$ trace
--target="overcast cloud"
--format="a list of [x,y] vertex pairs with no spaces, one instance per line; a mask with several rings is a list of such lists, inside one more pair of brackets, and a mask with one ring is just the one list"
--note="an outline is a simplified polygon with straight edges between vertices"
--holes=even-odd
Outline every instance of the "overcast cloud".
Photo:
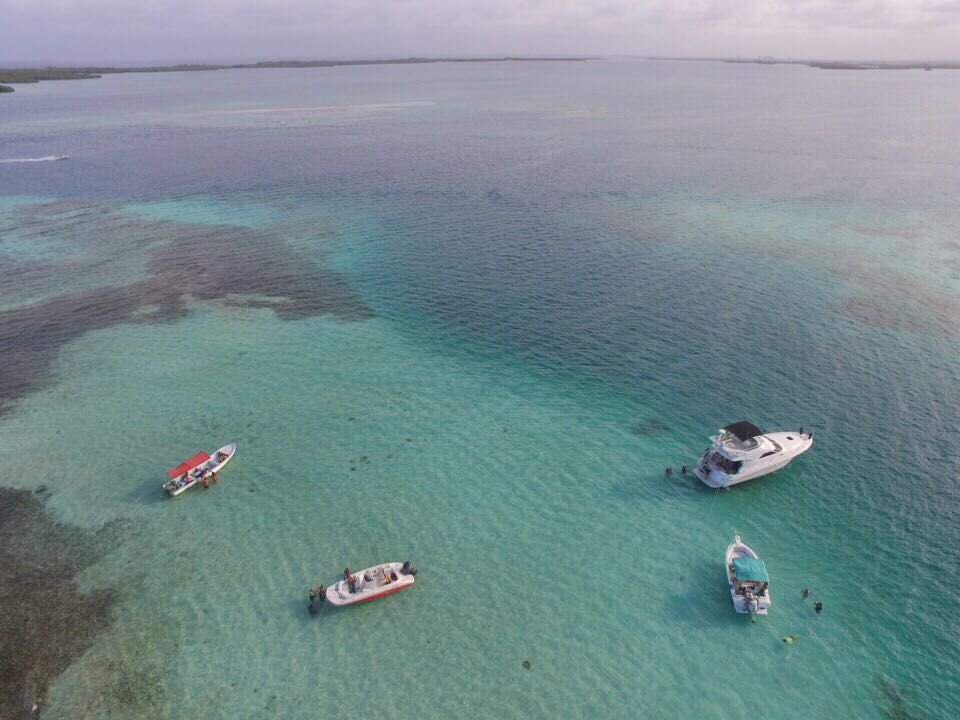
[[259,60],[263,59],[575,54],[582,55],[702,55],[856,59],[960,59],[960,0],[680,0],[10,0],[0,0],[0,63],[121,63]]

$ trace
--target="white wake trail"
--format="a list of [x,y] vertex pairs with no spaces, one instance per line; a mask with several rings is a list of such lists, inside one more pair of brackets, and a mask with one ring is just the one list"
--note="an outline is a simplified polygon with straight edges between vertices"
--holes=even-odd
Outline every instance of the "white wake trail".
[[0,159],[0,164],[23,163],[48,162],[68,159],[69,156],[65,155],[49,155],[35,158],[20,158]]

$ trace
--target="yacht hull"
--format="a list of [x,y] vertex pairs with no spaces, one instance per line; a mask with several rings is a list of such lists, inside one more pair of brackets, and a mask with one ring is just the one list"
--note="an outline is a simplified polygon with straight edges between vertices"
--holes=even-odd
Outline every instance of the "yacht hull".
[[810,449],[813,443],[813,436],[794,432],[767,433],[765,436],[782,447],[781,451],[766,457],[744,463],[739,472],[730,474],[709,463],[708,459],[712,449],[707,451],[694,468],[694,474],[705,484],[713,488],[728,487],[762,477],[777,471],[787,466],[797,457]]

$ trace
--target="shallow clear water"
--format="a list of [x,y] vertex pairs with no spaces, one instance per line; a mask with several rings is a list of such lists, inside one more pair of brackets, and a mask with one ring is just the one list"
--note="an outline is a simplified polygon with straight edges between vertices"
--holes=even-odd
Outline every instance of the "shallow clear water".
[[[393,717],[747,717],[761,710],[772,717],[955,717],[960,707],[960,654],[956,640],[960,441],[960,224],[955,85],[949,73],[845,73],[791,67],[598,61],[586,63],[405,66],[139,75],[23,86],[0,103],[0,160],[70,154],[66,162],[0,163],[0,340],[8,379],[0,384],[0,484],[49,489],[46,507],[59,520],[92,529],[120,519],[119,537],[79,579],[82,587],[118,589],[113,624],[52,684],[43,717],[309,717],[341,707]],[[717,426],[744,417],[767,427],[811,427],[818,433],[814,450],[775,476],[718,494],[663,468],[693,462]],[[382,602],[308,616],[305,590],[353,567],[409,558],[422,569],[413,589]],[[731,610],[720,559],[735,530],[766,559],[772,578],[772,614],[753,624]],[[240,447],[217,487],[168,500],[159,490],[165,468],[234,439]],[[806,586],[826,605],[818,617],[799,591]]]

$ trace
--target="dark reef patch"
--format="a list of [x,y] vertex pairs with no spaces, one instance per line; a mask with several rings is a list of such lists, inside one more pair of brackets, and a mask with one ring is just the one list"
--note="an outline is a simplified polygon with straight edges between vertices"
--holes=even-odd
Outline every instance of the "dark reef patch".
[[633,428],[634,434],[641,437],[648,437],[660,435],[667,432],[669,428],[664,422],[656,418],[650,418],[637,423]]
[[95,533],[55,523],[45,511],[38,496],[28,491],[0,487],[0,607],[4,608],[0,616],[0,718],[24,717],[34,702],[42,707],[48,685],[92,645],[97,635],[110,626],[114,595],[110,589],[83,593],[77,587],[77,575],[99,559],[111,543],[116,529],[111,525]]
[[134,662],[118,658],[98,657],[92,660],[85,660],[91,676],[97,678],[95,700],[90,702],[89,711],[91,717],[110,717],[119,710],[122,717],[158,717],[158,706],[163,702],[164,684],[164,669],[148,662],[141,656]]
[[885,716],[894,720],[922,720],[922,716],[918,715],[910,709],[907,697],[891,679],[878,675],[876,682],[880,698]]
[[36,304],[0,313],[0,364],[3,368],[0,378],[0,416],[8,412],[13,401],[48,384],[52,379],[51,365],[60,347],[89,331],[100,329],[128,320],[137,306],[137,297],[132,288],[101,288],[95,290],[64,295]]
[[[833,247],[828,254],[820,244],[802,244],[793,242],[765,247],[758,244],[751,248],[755,253],[769,257],[822,267],[825,272],[861,289],[854,295],[834,306],[837,311],[853,319],[873,326],[907,332],[937,334],[954,337],[960,336],[960,300],[936,281],[924,279],[903,268],[896,268],[877,261],[871,253],[851,247]],[[830,263],[823,265],[823,257],[830,257]],[[904,236],[912,229],[900,228]],[[943,261],[938,259],[937,266],[944,265]]]
[[142,217],[104,204],[56,202],[19,207],[5,225],[0,225],[0,233],[14,231],[21,236],[52,239],[75,250],[64,260],[18,262],[12,254],[0,254],[0,273],[5,279],[3,296],[14,299],[36,291],[38,284],[54,289],[63,277],[87,273],[92,278],[100,278],[119,257],[146,267],[146,276],[138,281],[64,293],[36,303],[0,312],[0,413],[9,412],[12,402],[52,382],[51,365],[61,347],[85,333],[126,322],[169,322],[186,316],[188,299],[222,301],[235,306],[271,309],[279,318],[290,321],[329,313],[347,321],[372,317],[372,313],[341,275],[328,270],[290,246],[282,236],[271,231],[224,225],[196,224]]
[[850,227],[856,232],[862,235],[873,237],[886,237],[907,240],[918,238],[921,234],[920,228],[916,226],[874,226],[856,225]]
[[838,309],[845,315],[878,327],[901,331],[927,333],[952,337],[960,337],[960,301],[947,296],[918,290],[916,297],[896,297],[892,292],[889,298],[872,297],[862,297],[852,298],[839,304]]

